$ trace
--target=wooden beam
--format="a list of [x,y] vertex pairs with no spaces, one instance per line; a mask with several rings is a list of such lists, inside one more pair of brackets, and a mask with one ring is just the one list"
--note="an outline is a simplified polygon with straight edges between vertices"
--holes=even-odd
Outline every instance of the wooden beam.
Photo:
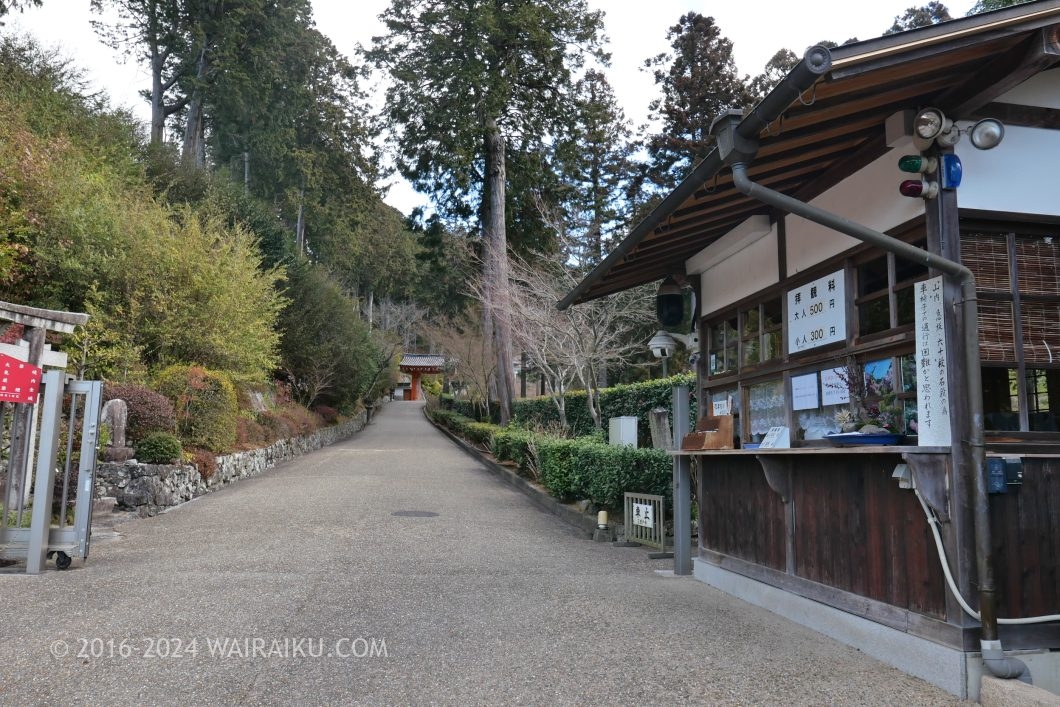
[[937,106],[956,120],[977,110],[1030,78],[1060,61],[1060,25],[1037,30],[1032,36],[975,73],[965,82],[948,90],[937,99]]

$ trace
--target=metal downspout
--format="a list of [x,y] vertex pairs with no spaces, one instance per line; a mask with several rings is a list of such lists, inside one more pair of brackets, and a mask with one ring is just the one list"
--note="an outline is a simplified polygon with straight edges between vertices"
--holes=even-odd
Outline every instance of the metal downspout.
[[[969,424],[967,435],[970,454],[973,497],[973,520],[979,590],[979,609],[981,616],[981,648],[984,662],[993,676],[1007,679],[1030,675],[1023,661],[1004,657],[998,634],[996,590],[991,552],[991,536],[983,428],[983,409],[976,288],[974,274],[965,266],[916,247],[841,216],[810,205],[749,180],[744,162],[738,161],[731,165],[734,185],[738,191],[754,199],[873,245],[915,263],[920,263],[949,275],[960,283],[962,302],[965,364],[969,380],[966,387]],[[753,153],[736,155],[749,160],[757,150],[757,144]]]

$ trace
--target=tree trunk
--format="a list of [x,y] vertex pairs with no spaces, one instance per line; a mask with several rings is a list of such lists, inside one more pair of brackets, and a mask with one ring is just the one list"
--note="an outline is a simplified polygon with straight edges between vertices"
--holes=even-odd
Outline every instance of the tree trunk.
[[162,145],[164,138],[164,127],[166,115],[163,104],[163,83],[162,78],[163,60],[156,42],[151,44],[151,64],[152,80],[151,103],[151,128],[150,143],[154,148]]
[[296,223],[296,249],[299,254],[304,254],[305,247],[304,240],[304,229],[305,225],[304,214],[304,195],[305,191],[303,182],[299,195],[299,205]]
[[491,266],[488,274],[490,299],[486,306],[491,310],[497,361],[496,381],[501,425],[507,424],[511,418],[514,383],[513,376],[508,278],[508,262],[505,218],[506,160],[504,138],[495,118],[488,118],[486,124],[487,179],[489,183],[487,218],[485,227],[487,258]]
[[182,152],[182,158],[185,163],[201,169],[205,166],[204,123],[204,111],[202,86],[205,81],[208,70],[208,59],[204,43],[197,63],[196,76],[196,84],[188,105],[188,116],[185,128]]

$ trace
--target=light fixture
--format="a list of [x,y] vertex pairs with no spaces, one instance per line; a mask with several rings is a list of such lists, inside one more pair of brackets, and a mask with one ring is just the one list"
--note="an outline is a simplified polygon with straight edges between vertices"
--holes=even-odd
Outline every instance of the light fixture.
[[926,199],[936,198],[938,191],[938,183],[933,181],[926,181],[918,179],[910,179],[900,183],[899,190],[902,195],[908,197],[918,197]]
[[972,145],[978,149],[983,150],[993,149],[1002,141],[1005,131],[1003,123],[996,119],[990,118],[986,118],[975,123],[969,131]]
[[957,154],[950,153],[941,155],[941,167],[939,171],[939,177],[942,189],[955,189],[959,187],[961,183],[963,174],[963,167],[960,158]]
[[936,171],[938,163],[937,158],[921,155],[903,155],[898,162],[898,166],[901,171],[909,173],[931,173]]
[[952,121],[948,120],[940,110],[935,108],[925,108],[918,112],[913,121],[913,129],[917,136],[925,140],[933,140],[942,133],[952,127]]

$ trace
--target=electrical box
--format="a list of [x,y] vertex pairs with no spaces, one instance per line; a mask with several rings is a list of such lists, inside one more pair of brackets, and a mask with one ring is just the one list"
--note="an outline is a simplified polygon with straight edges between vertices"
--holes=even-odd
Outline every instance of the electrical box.
[[1019,457],[989,457],[987,463],[988,494],[1007,493],[1009,485],[1021,485],[1023,472],[1022,461]]
[[610,418],[609,423],[609,444],[613,446],[622,446],[624,445],[636,447],[638,442],[638,418],[635,416],[623,416],[619,417]]

